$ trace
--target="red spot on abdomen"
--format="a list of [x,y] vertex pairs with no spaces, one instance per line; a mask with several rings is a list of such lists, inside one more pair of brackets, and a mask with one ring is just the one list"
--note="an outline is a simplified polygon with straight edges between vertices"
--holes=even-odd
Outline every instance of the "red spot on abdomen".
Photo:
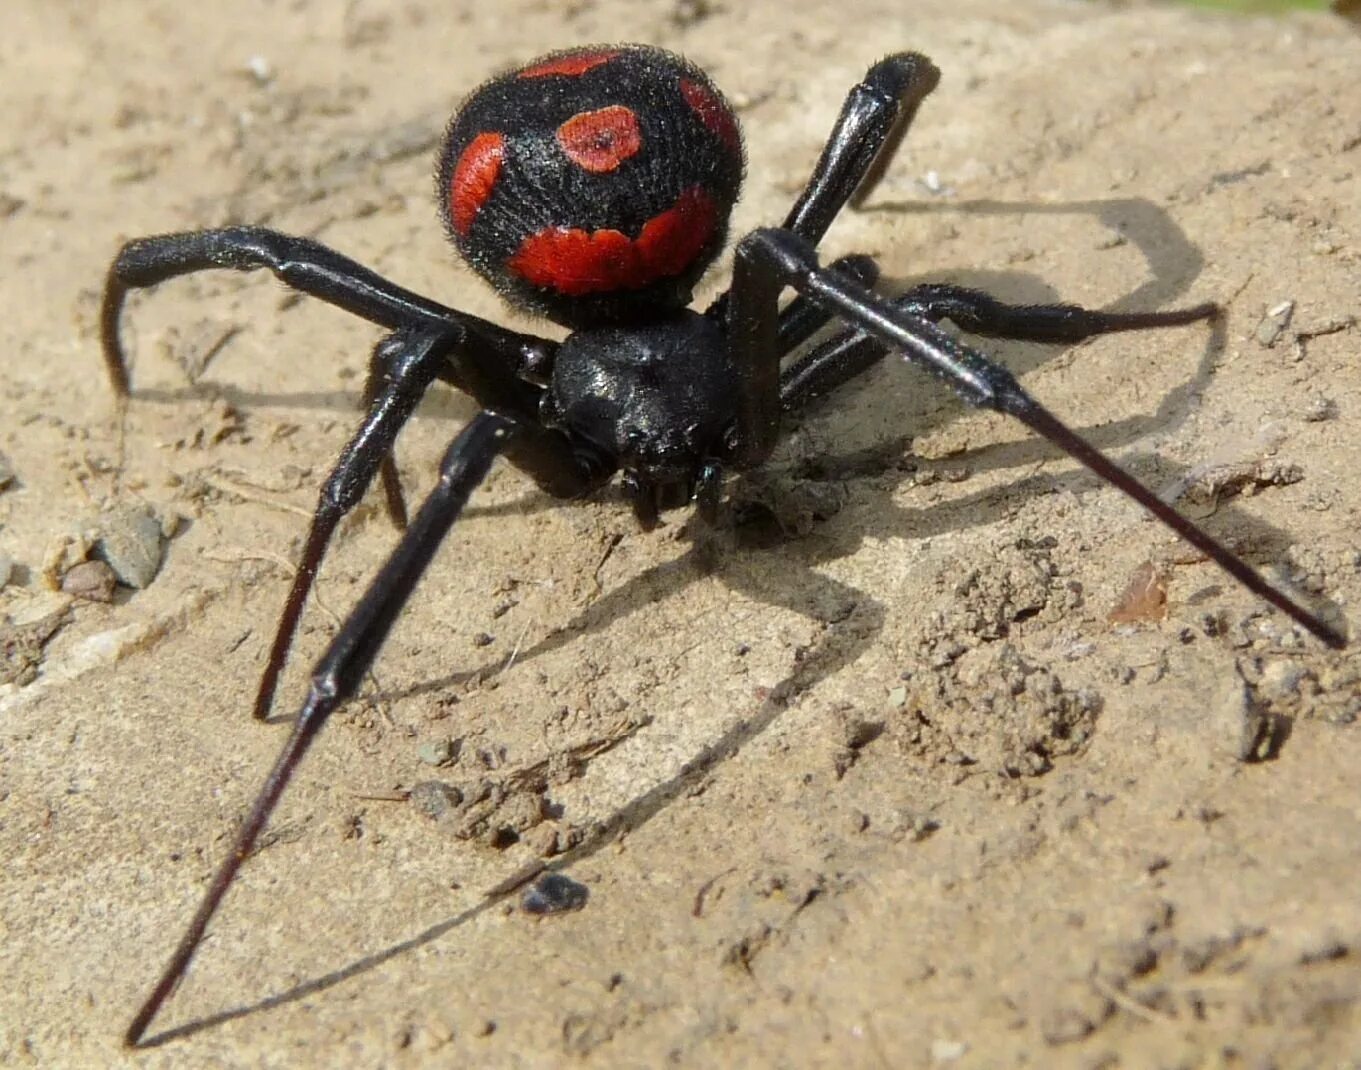
[[551,227],[528,236],[508,262],[508,268],[527,282],[569,296],[642,288],[657,280],[681,274],[695,259],[712,237],[718,214],[712,199],[700,186],[693,186],[682,193],[673,206],[647,222],[636,239],[612,228],[588,232],[579,228]]
[[471,227],[478,212],[490,196],[501,170],[504,153],[504,136],[498,133],[481,133],[474,138],[459,158],[451,180],[449,193],[452,222],[455,230],[459,235],[466,235]]
[[578,76],[596,67],[608,62],[619,54],[618,50],[601,50],[578,52],[553,58],[519,71],[515,77],[526,79],[557,75]]
[[613,171],[625,160],[636,154],[641,147],[641,134],[636,116],[628,107],[613,105],[598,110],[580,113],[563,122],[556,131],[557,142],[569,159],[588,172],[599,174]]
[[741,154],[741,138],[735,117],[723,101],[705,86],[688,78],[681,78],[678,85],[687,103],[697,115],[706,128],[718,137],[735,154]]
[[683,272],[707,244],[712,235],[717,217],[717,211],[711,198],[700,186],[693,186],[682,193],[673,207],[650,220],[645,224],[635,244],[654,278],[674,276]]

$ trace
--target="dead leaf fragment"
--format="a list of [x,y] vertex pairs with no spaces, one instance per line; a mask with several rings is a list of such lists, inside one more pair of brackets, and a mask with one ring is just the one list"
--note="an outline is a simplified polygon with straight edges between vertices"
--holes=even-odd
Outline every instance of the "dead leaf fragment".
[[1114,608],[1109,612],[1108,619],[1113,623],[1129,623],[1161,621],[1166,618],[1167,600],[1166,581],[1152,562],[1148,560],[1136,569]]

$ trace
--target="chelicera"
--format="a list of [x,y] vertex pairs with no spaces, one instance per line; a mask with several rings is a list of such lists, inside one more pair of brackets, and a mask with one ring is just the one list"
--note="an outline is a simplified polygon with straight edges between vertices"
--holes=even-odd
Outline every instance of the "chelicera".
[[[1098,312],[1066,304],[1018,306],[948,283],[919,285],[892,299],[873,292],[878,269],[868,257],[850,256],[821,267],[814,248],[840,210],[868,185],[940,75],[921,54],[899,53],[877,62],[850,92],[808,182],[781,226],[755,230],[736,243],[731,288],[701,312],[690,308],[693,287],[721,249],[745,168],[742,141],[732,109],[703,71],[656,47],[620,45],[563,51],[491,80],[472,94],[447,128],[438,171],[439,200],[450,238],[469,263],[512,303],[542,314],[571,331],[562,342],[514,331],[413,294],[315,241],[256,227],[232,227],[138,239],[122,247],[108,274],[102,314],[103,353],[117,394],[130,391],[118,326],[126,292],[209,268],[268,269],[287,284],[385,328],[371,359],[364,418],[324,486],[259,686],[254,716],[267,714],[306,598],[333,531],[378,475],[404,534],[317,664],[292,732],[172,958],[125,1035],[135,1045],[186,969],[206,927],[307,749],[332,712],[353,695],[431,559],[497,455],[504,455],[554,498],[576,499],[620,476],[641,527],[651,528],[662,510],[693,502],[702,518],[713,520],[725,473],[759,467],[778,443],[782,418],[856,377],[891,352],[934,373],[970,404],[1011,414],[1127,494],[1247,587],[1331,647],[1345,644],[1341,632],[1270,584],[1051,415],[1003,368],[938,326],[945,319],[974,335],[1069,344],[1098,334],[1191,324],[1215,316],[1215,305],[1139,313]],[[394,439],[428,387],[438,379],[468,393],[483,410],[454,438],[440,464],[437,485],[408,524],[391,456]],[[828,324],[834,333],[805,347]]]

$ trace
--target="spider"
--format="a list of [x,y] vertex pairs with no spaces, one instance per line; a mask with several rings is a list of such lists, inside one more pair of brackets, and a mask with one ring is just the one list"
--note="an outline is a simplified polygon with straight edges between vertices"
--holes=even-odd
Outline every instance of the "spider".
[[[434,554],[498,455],[503,455],[556,499],[580,498],[617,474],[642,529],[654,527],[661,511],[692,502],[705,521],[715,518],[724,473],[761,466],[778,442],[782,418],[854,378],[893,351],[943,380],[968,404],[1009,413],[1128,495],[1246,586],[1333,648],[1344,645],[1343,634],[1284,594],[1072,431],[1026,392],[1010,373],[938,326],[946,318],[970,334],[1068,344],[1103,333],[1191,324],[1217,315],[1215,304],[1143,313],[1097,311],[1066,304],[1012,306],[979,291],[948,284],[921,284],[892,299],[873,292],[879,269],[869,257],[851,255],[821,267],[814,248],[841,209],[870,186],[940,74],[920,53],[884,57],[851,90],[804,189],[781,226],[757,229],[736,243],[731,288],[701,312],[690,308],[693,287],[722,248],[746,163],[734,111],[705,73],[679,56],[650,46],[609,44],[554,53],[486,82],[469,97],[447,126],[438,167],[438,198],[448,235],[469,264],[511,303],[553,320],[571,332],[560,342],[508,329],[409,292],[315,241],[247,225],[150,237],[126,243],[109,269],[102,310],[102,347],[114,390],[125,399],[130,385],[118,333],[127,291],[209,268],[269,269],[287,285],[374,322],[388,331],[373,351],[365,390],[366,414],[324,485],[259,685],[253,715],[266,717],[308,593],[336,526],[379,475],[390,512],[405,532],[320,659],[290,735],[162,976],[126,1031],[126,1044],[135,1046],[185,971],[214,913],[311,743],[333,711],[353,695]],[[482,408],[446,449],[435,486],[409,523],[391,454],[395,438],[427,389],[439,379],[469,394]],[[834,320],[838,330],[790,361],[785,360]]]

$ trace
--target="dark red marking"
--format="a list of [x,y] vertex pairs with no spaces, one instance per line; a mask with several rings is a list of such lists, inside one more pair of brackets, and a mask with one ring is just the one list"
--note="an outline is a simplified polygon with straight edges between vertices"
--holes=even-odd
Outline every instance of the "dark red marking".
[[503,161],[505,139],[500,133],[488,132],[477,135],[460,156],[452,177],[449,191],[452,221],[458,235],[466,235],[471,227],[478,212],[489,197],[500,173]]
[[599,174],[613,171],[625,160],[636,154],[641,148],[641,135],[637,118],[632,110],[621,105],[612,105],[598,110],[578,113],[560,125],[555,133],[558,143],[569,159],[588,172]]
[[558,75],[571,76],[578,76],[596,67],[608,62],[619,54],[619,50],[603,50],[578,52],[557,57],[519,71],[516,76],[523,79]]
[[687,78],[681,78],[679,84],[682,95],[704,125],[721,140],[735,154],[741,154],[741,139],[736,120],[729,108],[710,90],[702,84]]
[[635,240],[615,229],[603,229],[591,232],[578,228],[550,227],[527,237],[508,263],[507,268],[530,283],[569,296],[642,288],[659,279],[681,274],[711,240],[717,219],[717,210],[711,197],[698,185],[685,190],[671,208],[649,220]]

